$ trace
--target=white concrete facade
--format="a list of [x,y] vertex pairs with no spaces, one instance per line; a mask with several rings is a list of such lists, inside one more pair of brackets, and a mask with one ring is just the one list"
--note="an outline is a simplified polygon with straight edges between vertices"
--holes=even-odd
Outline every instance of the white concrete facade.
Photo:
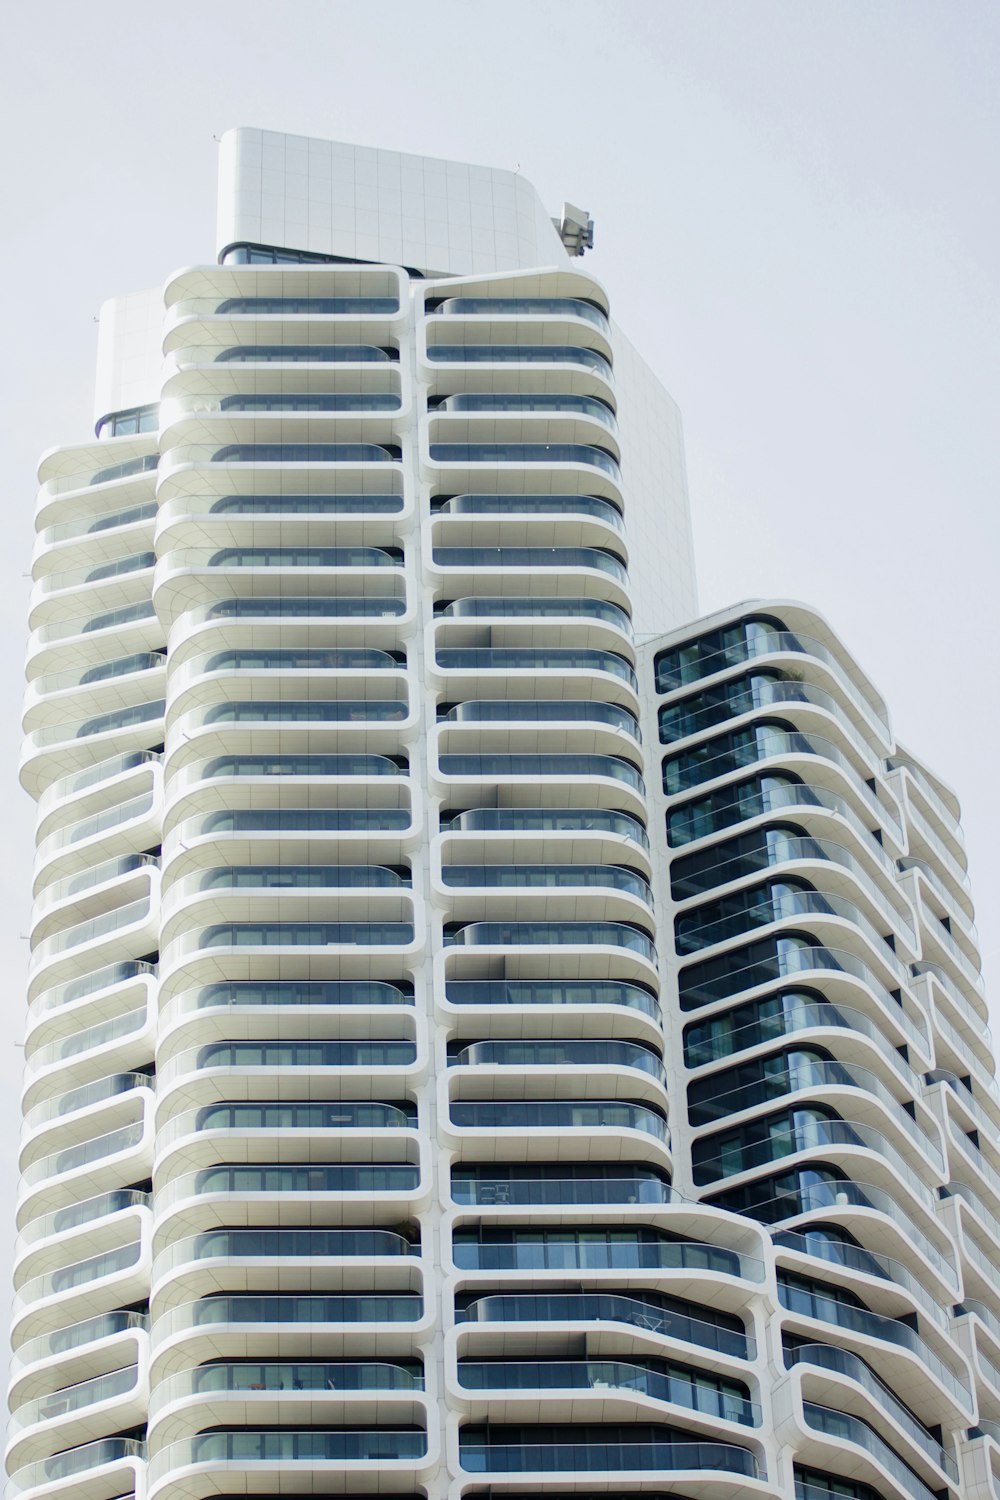
[[242,129],[222,140],[218,264],[191,266],[102,314],[96,439],[47,453],[40,470],[22,779],[39,804],[7,1464],[11,1497],[168,1500],[300,1494],[472,1497],[667,1494],[710,1500],[919,1500],[1000,1495],[1000,1114],[955,797],[893,739],[884,702],[822,618],[793,601],[750,602],[698,621],[680,421],[673,403],[610,320],[608,299],[520,175]]

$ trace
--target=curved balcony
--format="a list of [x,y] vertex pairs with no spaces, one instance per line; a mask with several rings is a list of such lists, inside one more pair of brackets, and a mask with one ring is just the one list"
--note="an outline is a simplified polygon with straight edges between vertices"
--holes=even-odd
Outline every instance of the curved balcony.
[[603,548],[558,546],[548,547],[514,546],[473,547],[436,546],[433,550],[433,563],[441,569],[494,571],[512,569],[534,572],[543,569],[558,569],[562,571],[576,569],[595,571],[605,574],[623,586],[627,585],[628,577],[625,565],[617,555]]
[[806,784],[783,775],[764,775],[728,785],[707,796],[673,806],[668,815],[668,835],[671,846],[676,848],[711,837],[729,828],[794,808],[796,820],[828,827],[826,813],[836,818],[836,825],[845,824],[857,838],[866,856],[871,857],[895,883],[894,861],[847,800],[825,787]]
[[[108,645],[110,650],[110,632],[122,633],[129,642],[138,639],[146,641],[151,645],[162,644],[163,631],[151,599],[145,598],[136,602],[110,609],[57,620],[32,631],[31,643],[39,648],[55,644],[59,646],[75,638],[74,644],[92,647],[96,654],[101,646]],[[130,627],[144,627],[135,631]],[[117,634],[113,642],[117,645]]]
[[[396,1465],[405,1471],[427,1458],[427,1434],[421,1429],[396,1430],[374,1427],[336,1430],[314,1428],[253,1431],[248,1429],[216,1430],[171,1443],[155,1455],[149,1463],[147,1493],[152,1496],[169,1483],[192,1482],[193,1472],[201,1471],[207,1479],[217,1472],[221,1482],[234,1482],[233,1476],[260,1468],[266,1483],[275,1474],[275,1464],[298,1466],[312,1474],[334,1474],[361,1464]],[[213,1477],[210,1486],[217,1488]]]
[[959,1481],[958,1465],[954,1459],[862,1359],[848,1351],[825,1344],[806,1344],[785,1351],[785,1361],[789,1368],[797,1364],[830,1371],[844,1376],[862,1388],[875,1404],[890,1416],[924,1457],[956,1485]]
[[564,1164],[550,1168],[491,1165],[489,1169],[456,1166],[452,1168],[451,1191],[453,1201],[461,1206],[494,1207],[521,1206],[589,1206],[593,1207],[667,1204],[676,1200],[668,1181],[653,1169],[624,1162],[598,1171],[597,1164],[589,1164],[576,1175]]
[[[151,903],[148,897],[103,913],[84,922],[63,928],[52,936],[36,943],[32,952],[32,970],[35,975],[55,958],[87,945],[94,944],[101,939],[110,939],[119,933],[142,928],[151,914]],[[97,958],[97,954],[87,953],[87,959]],[[109,956],[106,952],[102,952],[103,958]]]
[[[972,1393],[942,1361],[909,1323],[897,1318],[884,1317],[828,1294],[812,1290],[806,1291],[792,1284],[779,1272],[778,1290],[781,1306],[790,1313],[827,1323],[868,1340],[890,1344],[911,1354],[949,1393],[962,1411],[968,1413],[971,1409]],[[824,1355],[817,1362],[836,1368],[831,1355]],[[839,1349],[847,1364],[858,1357]],[[866,1378],[856,1373],[850,1377],[865,1385]],[[801,1348],[795,1357],[806,1358]],[[851,1373],[845,1368],[842,1373]]]
[[[528,1067],[538,1067],[550,1071],[559,1071],[566,1067],[596,1068],[621,1067],[638,1070],[662,1083],[665,1077],[663,1062],[659,1054],[641,1043],[607,1040],[559,1040],[518,1038],[481,1041],[459,1046],[449,1052],[448,1061],[450,1067],[473,1067],[496,1066],[517,1068],[521,1073]],[[452,988],[461,988],[461,984],[450,984],[447,990],[450,1000]]]
[[703,733],[707,730],[760,709],[782,704],[822,710],[823,715],[831,718],[849,743],[869,774],[882,772],[882,762],[835,696],[790,674],[787,678],[776,668],[764,672],[727,680],[716,687],[671,702],[658,710],[659,737],[662,743],[669,744]]
[[154,472],[158,468],[159,456],[156,452],[131,457],[109,465],[105,463],[95,470],[93,466],[95,455],[91,456],[87,466],[69,474],[54,477],[45,481],[40,488],[39,498],[49,498],[72,491],[80,491],[106,485]]
[[[271,1070],[275,1073],[296,1069],[312,1071],[325,1070],[362,1069],[368,1074],[375,1069],[404,1069],[412,1066],[418,1058],[416,1043],[408,1040],[326,1040],[288,1038],[283,1040],[217,1039],[164,1060],[157,1074],[161,1096],[179,1080],[196,1076],[203,1080],[210,1071],[247,1073],[253,1070]],[[318,1080],[312,1079],[312,1087],[316,1088]]]
[[618,892],[633,897],[651,909],[653,902],[651,887],[642,875],[626,867],[611,865],[470,865],[450,864],[442,866],[441,875],[444,886],[461,890],[558,890],[566,888],[574,890],[592,889]]
[[589,495],[517,494],[500,492],[493,494],[463,494],[432,502],[432,514],[433,518],[481,516],[501,517],[512,516],[519,518],[526,516],[583,516],[601,521],[620,533],[624,533],[624,520],[618,508],[608,499]]
[[[107,1437],[63,1452],[15,1470],[8,1480],[7,1496],[19,1496],[33,1490],[62,1485],[63,1481],[73,1480],[73,1500],[102,1500],[109,1495],[122,1495],[122,1484],[136,1487],[145,1466],[146,1446],[141,1440],[124,1437]],[[121,1471],[126,1468],[132,1472],[105,1473],[108,1469]]]
[[706,1200],[713,1206],[746,1215],[768,1226],[786,1224],[790,1221],[817,1212],[836,1221],[843,1215],[855,1220],[860,1212],[862,1223],[872,1215],[879,1215],[879,1225],[872,1221],[873,1230],[891,1228],[892,1235],[883,1239],[903,1249],[916,1249],[953,1297],[959,1286],[957,1272],[945,1255],[915,1223],[896,1198],[874,1183],[852,1179],[821,1161],[783,1173],[780,1177],[761,1178],[738,1189],[714,1194]]
[[438,762],[438,771],[443,776],[493,784],[501,780],[524,778],[539,781],[545,778],[556,778],[574,782],[593,779],[599,779],[617,782],[645,798],[645,787],[641,773],[632,763],[619,756],[587,754],[465,754],[441,753]]
[[207,728],[229,724],[289,727],[300,725],[339,725],[401,724],[408,718],[409,706],[405,700],[369,698],[351,699],[261,699],[226,701],[209,706],[201,714],[200,723]]
[[594,1293],[588,1292],[517,1293],[477,1296],[455,1309],[457,1323],[616,1323],[703,1348],[739,1360],[753,1360],[756,1356],[756,1342],[747,1334],[739,1318],[687,1302],[652,1291],[630,1294],[611,1292]]
[[[365,417],[399,413],[402,407],[401,395],[392,391],[285,391],[268,392],[240,392],[170,396],[161,402],[161,424],[165,432],[191,418],[197,419],[200,428],[204,431],[204,418],[223,419],[233,416],[264,419],[272,417],[278,420],[288,417],[320,420],[326,417],[351,416]],[[239,435],[242,424],[219,422]],[[165,435],[164,446],[170,440]]]
[[852,1445],[864,1451],[882,1470],[887,1471],[899,1488],[913,1500],[937,1500],[935,1492],[929,1488],[868,1423],[857,1417],[808,1401],[803,1401],[803,1413],[807,1426],[825,1435],[837,1446]]
[[894,933],[902,937],[911,951],[916,951],[916,935],[908,913],[900,911],[883,889],[871,876],[863,863],[851,850],[833,840],[795,832],[789,825],[756,830],[672,862],[671,885],[675,900],[684,901],[788,863],[807,862],[834,866],[847,871],[875,905]]
[[173,1014],[195,1015],[200,1012],[268,1010],[272,1008],[307,1009],[315,1007],[411,1007],[415,1004],[412,990],[383,981],[236,980],[211,984],[173,996],[170,1002]]
[[654,994],[638,985],[613,980],[571,981],[448,980],[445,996],[449,1005],[490,1007],[514,1005],[577,1006],[596,1005],[632,1009],[658,1022],[660,1012],[659,1001]]
[[[33,1138],[25,1142],[25,1150],[38,1145],[34,1134],[44,1125],[60,1121],[101,1104],[109,1104],[122,1099],[140,1089],[152,1090],[155,1081],[150,1074],[132,1071],[110,1074],[39,1103],[23,1114],[23,1129]],[[69,1122],[69,1129],[79,1130],[82,1122],[75,1118]]]
[[415,930],[412,924],[399,922],[262,922],[218,923],[199,931],[186,933],[174,940],[172,946],[174,958],[208,950],[259,948],[286,948],[375,947],[408,946],[414,942]]
[[610,326],[606,312],[592,302],[580,298],[560,297],[477,297],[463,296],[446,298],[436,307],[427,311],[429,315],[468,317],[508,317],[571,318],[584,320],[609,336]]
[[30,1253],[32,1247],[47,1239],[55,1240],[61,1249],[66,1243],[66,1237],[75,1230],[87,1226],[91,1237],[100,1232],[106,1223],[116,1219],[117,1215],[151,1208],[151,1195],[145,1191],[131,1188],[120,1188],[98,1194],[31,1221],[18,1233],[17,1250]]
[[395,1231],[378,1228],[356,1229],[335,1228],[319,1229],[252,1229],[225,1228],[204,1231],[195,1236],[174,1242],[158,1254],[153,1264],[153,1281],[161,1298],[165,1279],[180,1270],[190,1270],[207,1261],[223,1263],[253,1261],[270,1270],[282,1261],[360,1260],[368,1264],[376,1260],[419,1257],[420,1246]]
[[902,983],[908,976],[888,938],[881,933],[858,906],[835,892],[814,889],[789,877],[738,891],[726,897],[681,912],[675,920],[677,952],[684,955],[746,936],[756,928],[801,917],[837,918],[858,929],[879,954],[881,960]]
[[800,1232],[789,1230],[771,1231],[776,1250],[787,1249],[882,1282],[893,1283],[903,1289],[930,1319],[943,1329],[948,1326],[948,1316],[941,1302],[931,1295],[906,1264],[899,1260],[876,1251],[856,1245],[850,1239],[833,1236],[828,1228],[817,1227]]
[[274,517],[284,521],[295,516],[367,517],[400,514],[405,507],[402,495],[367,493],[352,494],[311,492],[302,494],[280,493],[273,494],[257,493],[222,495],[212,499],[207,510],[208,515],[244,516],[262,519]]
[[614,379],[612,367],[608,359],[596,349],[575,345],[561,345],[429,343],[426,349],[426,358],[431,364],[482,365],[576,366],[594,374],[608,384],[612,384]]
[[450,1123],[457,1128],[495,1132],[507,1130],[525,1133],[537,1130],[548,1132],[570,1129],[593,1131],[631,1130],[646,1134],[666,1145],[670,1140],[665,1116],[652,1108],[619,1100],[532,1100],[519,1101],[474,1100],[470,1101],[452,1101],[450,1108]]
[[602,835],[606,834],[627,839],[645,850],[649,847],[646,831],[639,820],[627,814],[599,808],[574,809],[568,808],[513,807],[509,808],[474,808],[442,820],[441,827],[443,832],[534,832]]
[[[700,1126],[768,1104],[793,1093],[816,1090],[826,1097],[846,1089],[876,1099],[905,1137],[931,1160],[940,1175],[944,1175],[945,1161],[940,1145],[919,1124],[876,1074],[855,1064],[848,1068],[835,1059],[824,1060],[807,1052],[773,1054],[761,1060],[758,1068],[745,1064],[736,1071],[741,1080],[732,1089],[724,1086],[732,1080],[732,1071],[713,1075],[689,1087],[689,1120],[692,1125]],[[775,1064],[782,1064],[782,1072],[775,1071]],[[866,1101],[851,1101],[857,1107]],[[758,1072],[756,1080],[750,1076],[754,1070]]]
[[507,949],[540,945],[581,947],[594,946],[619,949],[638,956],[654,968],[658,965],[656,951],[652,941],[646,933],[627,924],[612,922],[469,922],[454,931],[444,931],[445,947],[498,947]]
[[808,991],[784,991],[768,997],[713,1014],[706,1020],[689,1025],[684,1032],[685,1063],[688,1068],[695,1069],[736,1055],[744,1051],[807,1031],[835,1029],[856,1032],[872,1044],[915,1093],[920,1089],[919,1077],[900,1055],[894,1042],[861,1011],[840,1003],[834,1004]]
[[589,723],[607,725],[639,742],[640,736],[637,717],[629,709],[617,704],[575,699],[554,700],[505,698],[501,700],[466,700],[439,714],[438,723],[452,725],[480,725],[523,722],[531,725],[571,723]]
[[139,1382],[139,1368],[131,1365],[59,1389],[15,1407],[11,1414],[8,1429],[8,1440],[11,1445],[29,1428],[44,1423],[59,1423],[59,1435],[62,1439],[62,1419],[85,1412],[87,1408],[109,1401],[136,1390]]
[[[157,978],[157,965],[137,958],[111,964],[42,991],[32,999],[32,1011],[34,1016],[41,1016],[85,1000],[95,1000],[107,992],[116,991],[122,986],[138,982],[144,983]],[[54,1055],[60,1057],[73,1055],[83,1049],[75,1044],[79,1037],[67,1036],[63,1042],[64,1050]],[[96,1045],[93,1041],[87,1041],[86,1046]]]
[[371,344],[351,343],[324,344],[316,343],[241,344],[216,349],[209,345],[195,345],[173,349],[168,358],[174,370],[183,370],[185,366],[232,365],[368,364],[387,365],[399,363],[398,349]]
[[540,1226],[527,1229],[488,1229],[480,1225],[471,1229],[455,1228],[452,1239],[452,1257],[460,1270],[497,1271],[692,1271],[739,1278],[759,1285],[766,1275],[763,1261],[713,1244],[675,1239],[652,1228],[576,1229],[568,1225],[555,1230]]
[[500,671],[506,673],[557,670],[563,673],[574,671],[609,674],[626,683],[634,692],[638,692],[638,682],[633,668],[625,658],[614,652],[571,647],[450,647],[438,646],[435,657],[436,665],[443,670],[478,675],[483,672]]
[[905,1183],[913,1197],[931,1213],[937,1197],[927,1179],[926,1168],[921,1175],[911,1167],[896,1148],[882,1133],[861,1121],[843,1119],[824,1108],[798,1105],[777,1114],[755,1117],[740,1128],[699,1138],[692,1151],[695,1181],[703,1185],[769,1165],[785,1157],[803,1152],[844,1148],[850,1153],[859,1150],[868,1154],[869,1169],[882,1162]]
[[681,1010],[690,1011],[770,983],[815,974],[859,982],[881,1005],[884,1019],[899,1027],[906,1039],[923,1057],[929,1057],[929,1043],[922,1029],[905,1011],[902,1004],[868,966],[852,953],[812,942],[806,935],[794,933],[781,935],[729,951],[718,958],[687,965],[679,975]]
[[137,1292],[142,1280],[143,1243],[136,1241],[64,1266],[24,1283],[15,1295],[13,1309],[15,1336],[19,1342],[24,1334],[55,1325],[62,1328],[68,1320],[78,1319],[106,1309],[109,1296],[120,1298]]
[[202,296],[181,299],[167,305],[173,319],[218,317],[223,318],[243,318],[307,316],[311,319],[336,316],[365,317],[395,315],[401,310],[398,298],[390,296],[371,296],[234,295],[223,298]]
[[193,837],[217,838],[222,835],[279,834],[287,838],[295,832],[313,836],[324,833],[378,833],[399,832],[409,829],[412,815],[407,807],[343,807],[273,808],[246,808],[224,809],[207,814],[195,821],[195,828],[182,828],[181,832]]
[[[747,662],[771,655],[806,655],[822,663],[836,678],[838,684],[868,721],[875,726],[886,745],[892,742],[887,719],[872,699],[861,691],[850,669],[823,642],[812,636],[779,628],[772,621],[746,620],[735,626],[657,656],[655,664],[657,693],[667,694]],[[726,637],[724,645],[715,637]]]
[[143,1312],[118,1310],[93,1316],[78,1323],[63,1327],[21,1343],[13,1352],[11,1362],[12,1387],[34,1364],[43,1364],[51,1359],[81,1353],[95,1346],[123,1335],[146,1335],[149,1327],[149,1316]]
[[[672,797],[765,761],[804,758],[816,763],[809,770],[810,777],[817,781],[827,771],[827,764],[841,774],[833,777],[836,786],[846,783],[852,794],[900,849],[903,845],[902,827],[894,807],[878,797],[868,784],[868,780],[839,746],[829,739],[811,732],[807,735],[778,721],[749,726],[704,740],[664,759],[662,765],[664,794]],[[716,826],[721,828],[759,814],[741,811],[738,817],[731,816]],[[822,789],[829,795],[836,792],[829,786]],[[819,794],[820,787],[813,785],[808,789]],[[794,773],[784,773],[787,781]]]
[[[143,876],[146,889],[154,888],[152,877],[160,872],[159,856],[152,853],[121,853],[113,859],[107,859],[42,886],[37,891],[36,898],[39,909],[39,927],[44,918],[49,918],[48,927],[55,915],[50,908],[90,891],[97,891],[98,886],[126,885],[130,887]],[[96,898],[112,892],[99,891]]]
[[145,1128],[141,1121],[80,1142],[34,1161],[25,1167],[21,1174],[21,1188],[26,1190],[55,1179],[62,1179],[68,1174],[120,1155],[140,1146],[144,1142]]
[[289,1208],[288,1199],[301,1198],[314,1210],[317,1200],[334,1196],[338,1198],[375,1199],[381,1212],[393,1209],[392,1194],[411,1195],[420,1187],[420,1172],[417,1166],[404,1163],[381,1164],[341,1162],[289,1164],[265,1163],[218,1164],[173,1179],[159,1191],[158,1205],[164,1214],[189,1201],[203,1209],[207,1199],[226,1199],[241,1203],[249,1199],[272,1199]]
[[[300,1294],[210,1294],[175,1308],[155,1320],[152,1329],[153,1344],[156,1349],[177,1333],[205,1328],[218,1330],[227,1326],[237,1329],[249,1326],[295,1327],[325,1325],[376,1324],[407,1324],[419,1321],[424,1313],[422,1296],[408,1293]],[[245,1342],[240,1343],[240,1351],[245,1350]]]
[[679,1429],[638,1426],[634,1429],[615,1427],[598,1441],[592,1440],[593,1426],[579,1426],[579,1438],[572,1427],[526,1429],[539,1433],[535,1440],[521,1436],[525,1429],[515,1429],[517,1440],[504,1441],[504,1428],[493,1426],[487,1431],[465,1428],[461,1432],[460,1460],[464,1471],[479,1473],[522,1474],[551,1473],[581,1474],[639,1472],[707,1471],[757,1480],[764,1477],[752,1452],[736,1444],[714,1441],[696,1441]]
[[571,1398],[574,1392],[594,1392],[605,1402],[618,1393],[637,1394],[658,1402],[677,1405],[713,1418],[749,1426],[761,1426],[761,1408],[749,1399],[745,1385],[681,1366],[672,1366],[654,1359],[633,1363],[617,1360],[460,1360],[457,1367],[458,1383],[463,1391],[501,1393],[509,1398],[525,1392],[540,1400],[558,1395]]
[[273,597],[255,594],[214,600],[205,607],[206,620],[268,620],[286,623],[399,617],[407,612],[404,598],[388,597],[367,591],[362,595],[285,595]]
[[393,1362],[373,1359],[349,1361],[290,1361],[286,1360],[214,1361],[177,1373],[158,1383],[151,1394],[150,1423],[165,1415],[165,1409],[179,1403],[217,1406],[218,1398],[230,1395],[245,1398],[248,1415],[259,1402],[271,1402],[278,1393],[288,1401],[318,1401],[317,1417],[321,1413],[324,1395],[373,1392],[386,1395],[422,1391],[426,1388],[420,1361]]
[[431,399],[428,406],[428,415],[431,420],[441,417],[466,416],[473,418],[484,415],[515,416],[527,415],[580,417],[596,421],[614,435],[618,432],[614,411],[608,403],[595,397],[569,393],[491,392],[462,392],[458,394]]

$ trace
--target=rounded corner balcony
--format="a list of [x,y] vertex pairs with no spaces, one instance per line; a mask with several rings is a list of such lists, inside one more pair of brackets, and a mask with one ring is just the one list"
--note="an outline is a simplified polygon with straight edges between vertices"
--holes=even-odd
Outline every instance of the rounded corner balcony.
[[557,381],[559,390],[614,401],[615,375],[608,345],[580,329],[576,339],[570,334],[560,342],[542,342],[527,324],[500,334],[493,324],[489,331],[482,325],[476,329],[470,322],[463,331],[458,319],[439,318],[427,321],[428,340],[421,356],[421,374],[434,394],[450,395],[462,391],[481,392],[487,379],[492,391],[550,391]]
[[844,707],[854,720],[859,730],[873,738],[875,751],[884,753],[893,743],[884,703],[867,684],[863,684],[856,664],[844,651],[837,651],[814,635],[788,629],[780,617],[756,613],[657,653],[654,664],[657,693],[667,696],[766,657],[791,657],[795,673],[818,666],[819,683],[831,682],[845,697]]
[[430,441],[428,456],[436,484],[448,482],[460,489],[476,489],[476,477],[490,471],[513,476],[524,470],[533,473],[546,469],[565,477],[578,476],[601,497],[606,497],[621,503],[622,474],[615,452],[595,444],[572,442],[480,442],[458,443]]

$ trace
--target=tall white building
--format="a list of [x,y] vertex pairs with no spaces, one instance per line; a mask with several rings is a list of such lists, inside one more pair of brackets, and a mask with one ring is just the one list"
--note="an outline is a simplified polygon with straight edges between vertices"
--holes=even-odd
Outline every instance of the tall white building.
[[241,129],[222,140],[217,263],[183,268],[160,289],[111,302],[102,313],[95,440],[51,450],[41,461],[22,777],[39,806],[7,1459],[10,1500],[193,1500],[386,1494],[439,1500],[648,1494],[714,1500],[996,1500],[1000,1493],[1000,1111],[955,796],[894,740],[883,700],[824,620],[802,603],[758,601],[697,621],[680,424],[673,404],[611,320],[606,292],[585,270],[589,217],[567,205],[555,221],[518,174]]

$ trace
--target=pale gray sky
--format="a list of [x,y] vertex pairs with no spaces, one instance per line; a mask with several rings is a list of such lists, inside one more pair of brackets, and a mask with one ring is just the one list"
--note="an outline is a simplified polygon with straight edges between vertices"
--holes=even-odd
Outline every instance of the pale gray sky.
[[1000,9],[993,0],[470,0],[251,0],[150,5],[36,0],[6,12],[0,82],[4,161],[7,355],[2,365],[7,521],[0,592],[0,795],[7,810],[8,856],[0,870],[0,958],[10,986],[0,1051],[0,1276],[4,1277],[20,1065],[32,806],[14,785],[35,464],[41,449],[88,435],[97,310],[105,297],[156,283],[177,266],[212,257],[216,137],[235,123],[520,168],[555,211],[566,197],[595,215],[598,247],[586,264],[610,286],[615,313],[684,410],[703,608],[759,594],[798,595],[824,610],[886,694],[899,735],[955,786],[962,800],[988,975],[1000,976],[1000,881],[997,800],[998,459],[1000,203],[998,196]]

